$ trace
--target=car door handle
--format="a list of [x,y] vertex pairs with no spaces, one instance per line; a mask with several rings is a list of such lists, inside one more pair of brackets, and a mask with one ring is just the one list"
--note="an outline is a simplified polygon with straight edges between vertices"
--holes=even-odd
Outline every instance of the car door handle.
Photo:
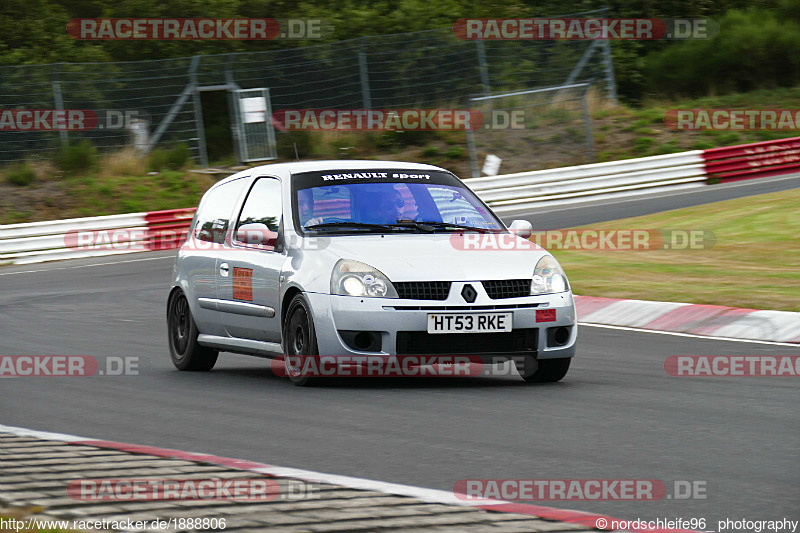
[[221,263],[219,267],[219,272],[222,277],[227,277],[229,272],[229,267],[228,263]]

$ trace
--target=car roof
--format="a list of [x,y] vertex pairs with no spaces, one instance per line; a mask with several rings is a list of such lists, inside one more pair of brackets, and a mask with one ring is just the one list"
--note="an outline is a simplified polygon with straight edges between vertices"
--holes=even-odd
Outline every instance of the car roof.
[[215,184],[214,188],[225,183],[245,176],[262,175],[271,175],[283,178],[289,178],[293,175],[306,172],[321,171],[339,171],[373,169],[397,169],[427,171],[448,171],[440,167],[426,164],[396,161],[358,160],[324,160],[320,161],[288,162],[264,165],[253,167],[228,177]]

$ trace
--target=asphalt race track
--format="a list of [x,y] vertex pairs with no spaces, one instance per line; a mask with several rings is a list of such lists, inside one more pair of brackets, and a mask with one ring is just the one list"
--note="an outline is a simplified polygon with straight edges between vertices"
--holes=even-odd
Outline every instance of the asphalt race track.
[[[798,378],[678,378],[668,376],[662,365],[669,355],[798,354],[796,347],[710,339],[581,326],[578,353],[564,382],[531,387],[515,376],[501,378],[340,379],[322,387],[301,389],[269,373],[267,360],[224,353],[211,373],[184,373],[172,368],[166,345],[165,306],[174,252],[161,252],[0,268],[0,355],[81,355],[138,358],[139,375],[74,378],[36,377],[0,379],[0,420],[2,424],[89,437],[216,454],[279,465],[447,490],[461,479],[653,479],[665,481],[669,495],[675,481],[705,482],[707,499],[636,501],[556,501],[537,504],[596,512],[627,519],[706,518],[711,532],[719,519],[800,519],[800,424],[797,416]],[[556,217],[533,215],[536,228],[557,228],[664,210],[665,197],[659,196],[551,211]],[[721,186],[674,197],[670,205],[679,207],[799,185],[800,177]]]
[[172,254],[161,253],[4,268],[0,276],[0,353],[10,355],[77,355],[139,357],[139,376],[121,376],[8,378],[0,382],[0,418],[3,424],[104,439],[211,453],[287,466],[448,490],[460,479],[656,479],[664,481],[671,494],[674,480],[707,482],[706,500],[638,502],[541,502],[545,505],[599,512],[622,518],[686,517],[768,519],[800,517],[798,501],[800,425],[797,421],[798,382],[796,378],[679,378],[667,376],[662,364],[668,356],[682,354],[796,354],[796,348],[587,327],[581,329],[579,353],[564,383],[531,387],[516,377],[498,378],[341,379],[321,388],[298,388],[268,372],[266,360],[225,353],[211,373],[177,372],[168,360],[164,311]]

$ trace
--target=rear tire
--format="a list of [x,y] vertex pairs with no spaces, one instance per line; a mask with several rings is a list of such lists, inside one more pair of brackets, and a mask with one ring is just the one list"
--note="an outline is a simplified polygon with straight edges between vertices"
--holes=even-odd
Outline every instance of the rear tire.
[[557,382],[564,378],[569,369],[572,358],[568,358],[543,359],[537,360],[538,366],[536,371],[532,374],[528,376],[522,376],[525,381],[529,383],[534,383]]
[[319,368],[319,359],[318,348],[310,305],[302,294],[297,294],[291,301],[288,307],[283,328],[284,350],[284,361],[287,378],[296,386],[312,386],[318,384],[320,377],[308,375],[303,371],[309,359],[316,360],[315,368]]
[[199,345],[197,340],[198,331],[190,311],[188,301],[183,292],[178,292],[170,297],[167,315],[169,344],[171,360],[177,369],[187,371],[210,371],[214,366],[218,357],[218,351]]

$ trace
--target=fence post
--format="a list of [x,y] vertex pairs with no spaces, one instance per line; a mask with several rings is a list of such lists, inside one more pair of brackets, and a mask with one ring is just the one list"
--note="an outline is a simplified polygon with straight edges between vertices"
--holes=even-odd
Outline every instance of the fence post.
[[591,122],[591,118],[588,105],[588,100],[587,96],[590,86],[588,83],[582,91],[581,100],[582,113],[584,122],[585,134],[586,152],[588,156],[589,163],[593,163],[595,161],[594,152],[592,127]]
[[226,84],[232,86],[236,86],[236,88],[239,88],[235,81],[233,74],[232,65],[233,59],[233,55],[234,54],[230,53],[226,55],[224,70],[224,77]]
[[240,117],[238,109],[238,96],[234,91],[242,89],[235,81],[232,68],[233,54],[229,53],[226,57],[224,74],[226,83],[229,87],[227,91],[227,98],[232,137],[234,148],[234,154],[237,161],[241,163],[244,159],[241,148],[242,142],[239,124]]
[[367,57],[366,52],[363,51],[363,37],[359,49],[358,58],[362,95],[363,105],[365,109],[372,109],[372,106],[368,73]]
[[[615,78],[610,42],[609,40],[601,41],[601,49],[604,73],[607,91],[607,96],[613,103],[617,103],[617,94]],[[605,18],[608,16],[608,7],[604,6],[601,10],[602,14],[601,16]]]
[[[53,66],[52,79],[52,87],[54,102],[54,108],[58,110],[64,110],[63,99],[61,90],[60,77],[61,63],[57,63]],[[59,136],[62,147],[66,147],[69,143],[68,136],[68,131],[65,129],[59,129]]]
[[[474,131],[470,126],[466,130],[466,137],[470,166],[470,170],[473,178],[479,178],[480,174],[477,150],[475,140]],[[474,103],[471,97],[468,102],[468,108],[472,110]]]
[[598,41],[593,40],[584,52],[578,62],[573,68],[564,82],[563,85],[569,85],[575,82],[575,81],[582,71],[598,45]]
[[199,158],[201,166],[208,167],[209,164],[207,151],[202,110],[202,106],[197,81],[197,72],[202,55],[196,55],[192,57],[189,74],[190,83],[193,87],[193,95],[192,93],[196,133],[198,144]]
[[482,40],[478,39],[476,42],[477,55],[482,87],[484,95],[489,95],[491,91],[488,69],[484,44]]
[[607,40],[602,43],[603,62],[608,99],[615,103],[617,102],[617,95],[613,62],[611,52],[610,42]]

